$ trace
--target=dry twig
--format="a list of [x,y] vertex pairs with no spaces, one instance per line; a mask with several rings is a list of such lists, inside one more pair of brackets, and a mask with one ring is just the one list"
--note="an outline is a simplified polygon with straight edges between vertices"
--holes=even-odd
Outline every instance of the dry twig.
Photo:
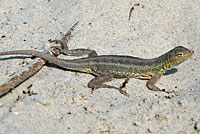
[[[36,74],[46,63],[46,61],[40,58],[35,58],[32,63],[28,65],[23,68],[17,73],[13,76],[6,82],[0,85],[0,97],[4,96],[5,95],[10,91],[28,79],[32,76]],[[71,36],[71,32],[75,29],[73,28],[79,23],[77,22],[70,28],[61,40],[61,41],[65,41],[63,42],[68,43],[69,40]],[[52,55],[57,56],[60,54],[59,49],[52,48],[50,48],[46,50],[45,49],[44,53],[48,53]],[[62,48],[64,46],[55,46],[58,48],[58,47]]]

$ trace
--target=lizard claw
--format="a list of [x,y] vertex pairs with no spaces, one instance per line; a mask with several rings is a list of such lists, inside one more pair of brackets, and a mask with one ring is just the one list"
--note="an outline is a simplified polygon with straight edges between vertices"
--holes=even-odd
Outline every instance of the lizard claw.
[[167,90],[163,89],[160,91],[167,93],[168,94],[172,94],[172,93],[176,94],[176,92],[174,90],[170,91],[165,91]]
[[178,96],[178,93],[175,91],[174,90],[170,91],[165,91],[165,89],[163,89],[160,91],[167,93],[168,95],[171,94],[175,94],[173,95]]

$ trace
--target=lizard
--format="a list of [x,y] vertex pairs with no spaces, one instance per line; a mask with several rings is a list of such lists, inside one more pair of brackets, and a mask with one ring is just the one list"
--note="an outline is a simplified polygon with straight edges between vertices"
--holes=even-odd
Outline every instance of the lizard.
[[[59,51],[63,54],[70,56],[78,56],[87,55],[89,56],[71,60],[58,58],[45,53],[40,52],[32,50],[18,50],[14,51],[0,52],[0,55],[30,55],[38,57],[63,68],[72,71],[76,71],[84,73],[88,73],[93,75],[96,77],[89,81],[88,86],[93,91],[99,88],[113,88],[118,90],[122,94],[126,96],[130,96],[126,91],[122,90],[128,82],[129,78],[147,79],[146,87],[150,90],[155,91],[161,91],[169,93],[163,89],[163,90],[154,85],[161,77],[165,72],[189,59],[194,53],[194,51],[189,49],[182,46],[178,46],[172,49],[160,56],[155,58],[150,59],[146,59],[135,57],[123,55],[98,55],[95,50],[85,49],[75,49],[69,50],[65,42],[58,40],[54,40],[50,42],[56,42],[62,44],[64,47]],[[114,78],[126,78],[126,79],[122,86],[118,87],[109,85],[104,83],[112,80]]]

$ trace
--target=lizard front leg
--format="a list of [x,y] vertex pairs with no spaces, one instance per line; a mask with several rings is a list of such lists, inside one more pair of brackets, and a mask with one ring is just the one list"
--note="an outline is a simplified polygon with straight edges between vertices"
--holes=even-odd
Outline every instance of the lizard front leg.
[[149,90],[156,91],[160,91],[168,93],[171,93],[167,91],[166,91],[163,89],[161,89],[156,86],[155,85],[156,82],[160,79],[162,75],[157,75],[155,76],[154,76],[150,79],[148,80],[146,85]]
[[161,89],[156,86],[155,87],[155,83],[159,80],[162,75],[158,75],[154,76],[150,79],[148,80],[146,85],[149,90],[156,91],[163,91]]
[[128,97],[129,97],[129,94],[125,91],[122,90],[123,87],[118,88],[118,87],[113,86],[105,84],[103,83],[110,81],[114,78],[114,75],[109,72],[108,70],[104,70],[100,75],[89,81],[88,86],[90,89],[91,87],[93,92],[95,89],[102,88],[112,88],[116,89],[122,94]]

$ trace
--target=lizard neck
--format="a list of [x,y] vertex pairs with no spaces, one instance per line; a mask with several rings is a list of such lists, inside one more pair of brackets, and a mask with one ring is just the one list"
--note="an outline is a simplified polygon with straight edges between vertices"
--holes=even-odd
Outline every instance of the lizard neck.
[[162,55],[157,58],[158,62],[156,63],[160,63],[160,71],[158,73],[160,74],[164,74],[166,70],[168,70],[172,68],[174,66],[175,62],[176,61],[172,61],[174,60],[170,58],[171,51],[168,52]]

